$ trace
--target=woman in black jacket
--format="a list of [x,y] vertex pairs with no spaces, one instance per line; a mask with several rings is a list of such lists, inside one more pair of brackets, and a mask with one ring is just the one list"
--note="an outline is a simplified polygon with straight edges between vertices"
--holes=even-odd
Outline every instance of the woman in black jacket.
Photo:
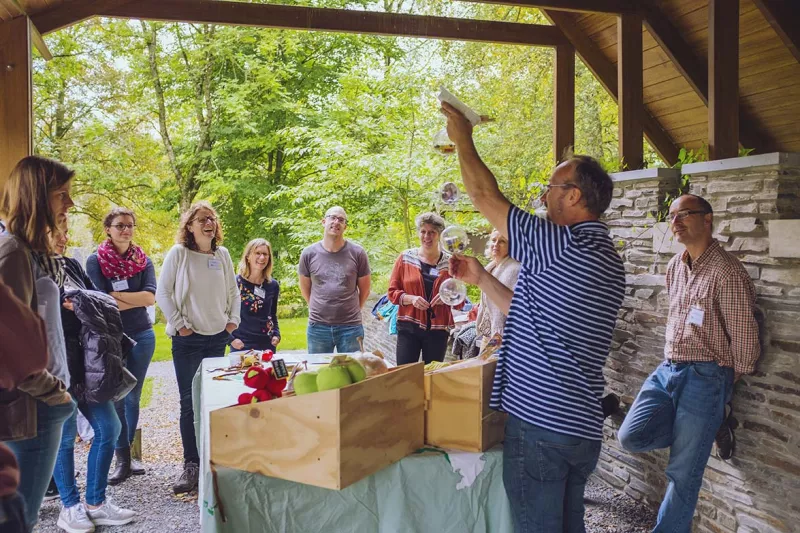
[[[91,280],[77,261],[63,256],[66,247],[67,235],[65,230],[54,237],[56,250],[59,255],[52,264],[49,272],[61,289],[63,301],[62,319],[71,381],[70,390],[78,402],[78,407],[92,426],[95,435],[89,452],[87,468],[85,506],[81,501],[75,480],[74,447],[77,428],[77,414],[73,414],[64,424],[54,475],[63,507],[59,515],[57,525],[68,531],[92,531],[96,525],[123,525],[132,521],[137,513],[116,506],[106,496],[106,488],[115,445],[121,431],[121,424],[114,407],[111,391],[100,384],[110,382],[119,383],[123,366],[121,342],[123,338],[121,320],[113,299],[103,293],[97,292]],[[99,334],[104,335],[104,344],[109,347],[107,351],[99,352],[97,342],[91,340]],[[84,336],[81,329],[85,325],[93,332]]]

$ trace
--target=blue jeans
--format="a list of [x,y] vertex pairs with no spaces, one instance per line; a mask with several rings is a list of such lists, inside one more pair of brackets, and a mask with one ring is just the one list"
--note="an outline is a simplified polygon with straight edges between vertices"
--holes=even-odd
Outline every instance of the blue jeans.
[[331,325],[309,322],[307,329],[308,353],[343,353],[359,351],[360,347],[358,341],[358,337],[364,338],[364,330],[362,325]]
[[226,346],[232,336],[224,330],[216,335],[203,335],[196,333],[183,337],[177,335],[172,337],[172,348],[173,360],[180,397],[180,429],[185,463],[192,462],[199,465],[199,454],[197,449],[192,398],[192,381],[203,359],[211,357],[224,357]]
[[584,488],[588,478],[595,468],[600,454],[601,442],[557,433],[523,421],[513,415],[509,415],[505,430],[503,457],[503,481],[510,502],[516,533],[585,533],[584,516]]
[[115,408],[122,427],[119,438],[116,444],[117,449],[128,448],[133,441],[138,424],[140,409],[140,402],[142,391],[148,368],[153,356],[155,348],[155,335],[152,328],[129,336],[136,342],[126,362],[126,368],[137,378],[137,384],[126,397],[116,403]]
[[725,404],[731,399],[734,374],[733,369],[721,367],[714,362],[680,363],[664,362],[646,380],[619,431],[619,441],[627,451],[641,452],[670,447],[670,455],[666,473],[669,482],[665,496],[660,508],[654,532],[689,533],[705,469],[716,433],[723,420]]
[[[98,404],[80,404],[79,408],[95,431],[87,461],[86,504],[98,506],[105,502],[108,476],[113,456],[114,444],[118,439],[121,429],[121,425],[115,410],[111,401]],[[63,507],[71,507],[81,502],[75,479],[74,450],[77,428],[77,411],[63,423],[63,433],[53,476],[56,482]]]
[[13,451],[19,464],[21,480],[18,490],[25,503],[25,518],[28,528],[32,529],[38,518],[39,509],[52,476],[57,454],[62,436],[62,428],[64,421],[75,413],[75,402],[71,402],[55,406],[49,406],[43,402],[37,400],[37,436],[30,439],[5,443]]
[[18,491],[13,494],[0,499],[0,530],[4,533],[27,533],[31,530],[27,526],[25,520],[25,503]]

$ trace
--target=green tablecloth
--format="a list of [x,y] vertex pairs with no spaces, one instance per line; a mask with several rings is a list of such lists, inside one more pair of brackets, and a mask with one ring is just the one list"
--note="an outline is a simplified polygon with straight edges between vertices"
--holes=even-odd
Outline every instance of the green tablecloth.
[[502,482],[502,448],[498,447],[483,454],[448,451],[426,448],[340,491],[331,490],[217,466],[217,503],[209,461],[209,412],[234,404],[239,394],[247,389],[240,381],[213,381],[209,369],[227,366],[226,359],[206,359],[194,379],[193,390],[196,429],[201,460],[199,505],[202,532],[327,533],[452,533],[512,532],[513,528],[509,505]]

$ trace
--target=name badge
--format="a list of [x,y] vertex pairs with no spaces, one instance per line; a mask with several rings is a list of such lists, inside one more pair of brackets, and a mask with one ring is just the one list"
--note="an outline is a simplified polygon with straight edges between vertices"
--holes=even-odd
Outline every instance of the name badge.
[[43,320],[46,320],[46,302],[41,303],[43,304],[38,304],[38,313]]
[[702,327],[704,319],[704,310],[698,307],[694,306],[690,310],[689,314],[685,323]]
[[255,287],[254,292],[257,297],[261,298],[265,298],[265,289],[261,287]]
[[128,280],[115,280],[117,281],[112,281],[112,287],[115,292],[119,292],[129,289]]
[[222,264],[220,260],[219,259],[215,259],[211,258],[213,259],[208,259],[208,269],[213,270],[221,270],[222,268]]
[[439,272],[438,268],[431,268],[429,272],[432,277],[438,277],[439,273]]

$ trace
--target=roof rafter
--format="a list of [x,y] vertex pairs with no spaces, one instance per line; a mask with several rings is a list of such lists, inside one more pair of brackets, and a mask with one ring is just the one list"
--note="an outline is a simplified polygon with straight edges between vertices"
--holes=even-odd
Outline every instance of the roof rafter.
[[132,1],[130,0],[89,0],[76,2],[76,1],[61,3],[56,7],[31,16],[34,25],[42,35],[67,27],[102,13],[108,9]]
[[[650,1],[642,6],[644,24],[648,31],[670,60],[707,107],[708,105],[708,69],[707,62],[696,55],[677,29],[662,11]],[[763,152],[765,146],[772,144],[770,136],[765,133],[756,120],[740,102],[739,111],[740,130],[739,135],[741,144],[748,148],[753,148],[759,152]]]
[[[209,23],[303,30],[310,30],[445,39],[554,47],[568,43],[563,33],[554,26],[463,19],[390,13],[237,2],[202,0],[109,0],[106,7],[94,14],[103,16],[194,23]],[[50,23],[44,32],[59,29]],[[72,22],[61,19],[62,27]]]
[[514,6],[577,12],[591,12],[615,14],[621,14],[623,13],[634,14],[638,12],[638,8],[635,2],[628,0],[464,0],[471,2],[500,5]]
[[762,13],[766,19],[792,53],[796,59],[800,62],[800,9],[795,0],[753,0],[754,3]]
[[[617,69],[615,65],[606,58],[594,43],[575,23],[569,14],[553,10],[542,10],[546,17],[561,30],[575,48],[585,64],[612,97],[618,102],[618,90]],[[647,110],[643,108],[642,124],[645,136],[662,159],[670,166],[678,160],[678,149],[659,123]]]

